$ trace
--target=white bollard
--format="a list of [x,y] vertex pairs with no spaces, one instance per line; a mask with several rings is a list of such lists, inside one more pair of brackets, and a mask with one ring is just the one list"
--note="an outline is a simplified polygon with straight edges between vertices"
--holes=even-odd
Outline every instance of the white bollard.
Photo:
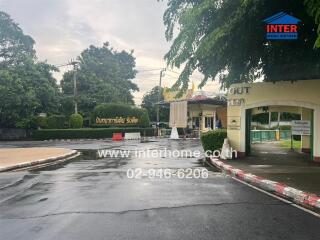
[[232,150],[230,146],[227,138],[225,138],[224,141],[222,148],[221,154],[220,158],[225,160],[228,159],[232,159]]
[[172,127],[171,136],[170,134],[170,139],[179,139],[179,137],[178,132],[176,127]]

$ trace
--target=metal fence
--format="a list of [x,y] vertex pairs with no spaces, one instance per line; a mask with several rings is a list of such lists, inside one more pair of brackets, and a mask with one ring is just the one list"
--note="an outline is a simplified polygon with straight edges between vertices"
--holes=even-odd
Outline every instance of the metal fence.
[[289,130],[251,130],[251,141],[252,143],[259,142],[273,141],[286,140],[291,139],[291,131]]

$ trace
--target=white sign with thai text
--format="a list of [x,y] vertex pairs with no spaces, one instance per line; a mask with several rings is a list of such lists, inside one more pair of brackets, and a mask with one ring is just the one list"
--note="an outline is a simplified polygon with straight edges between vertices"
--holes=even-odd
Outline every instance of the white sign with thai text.
[[292,135],[310,135],[311,133],[311,125],[310,121],[297,120],[293,120],[295,121],[292,121]]

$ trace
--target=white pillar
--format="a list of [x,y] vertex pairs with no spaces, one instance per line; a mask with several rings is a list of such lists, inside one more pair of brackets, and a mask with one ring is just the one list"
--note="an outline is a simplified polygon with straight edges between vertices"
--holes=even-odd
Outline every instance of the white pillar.
[[[309,153],[311,145],[310,138],[310,136],[302,136],[301,139],[301,149],[303,152],[307,152]],[[304,120],[311,121],[312,111],[311,109],[303,108],[301,108],[301,120]]]
[[246,149],[246,145],[245,147],[246,141],[246,110],[243,106],[241,109],[240,126],[240,137],[239,135],[240,141],[240,149],[238,151],[245,153]]
[[204,132],[205,126],[205,120],[204,113],[201,109],[201,117],[199,131],[201,132],[199,132],[200,134],[203,130]]
[[313,141],[313,151],[314,161],[319,162],[320,162],[320,107],[316,107],[314,110],[314,121],[313,126],[314,124]]
[[271,117],[272,113],[269,108],[269,128],[271,128]]

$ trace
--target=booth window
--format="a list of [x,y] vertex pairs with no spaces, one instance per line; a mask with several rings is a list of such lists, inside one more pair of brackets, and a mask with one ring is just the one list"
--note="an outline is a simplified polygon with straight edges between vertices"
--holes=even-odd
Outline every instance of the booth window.
[[194,129],[198,129],[199,128],[199,124],[200,122],[198,117],[193,117],[195,118],[192,118],[193,127]]
[[213,129],[213,117],[205,117],[205,127],[208,128]]

